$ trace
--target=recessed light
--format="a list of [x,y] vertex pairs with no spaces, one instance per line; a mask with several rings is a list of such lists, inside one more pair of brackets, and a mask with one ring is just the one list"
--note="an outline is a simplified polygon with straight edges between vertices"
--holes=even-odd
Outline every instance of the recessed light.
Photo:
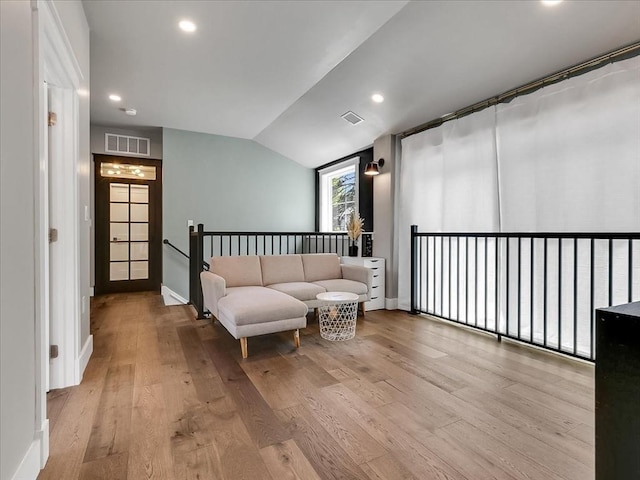
[[384,101],[384,97],[380,94],[376,93],[377,94],[373,94],[371,98],[374,102],[378,103],[382,103]]
[[195,23],[192,22],[188,20],[180,20],[179,25],[180,29],[186,32],[190,33],[195,32],[197,28],[195,24]]
[[121,101],[121,97],[119,95],[115,94],[110,94],[109,97],[110,100],[114,102],[119,102]]
[[554,6],[559,4],[564,0],[541,0],[541,3],[545,5],[546,6]]

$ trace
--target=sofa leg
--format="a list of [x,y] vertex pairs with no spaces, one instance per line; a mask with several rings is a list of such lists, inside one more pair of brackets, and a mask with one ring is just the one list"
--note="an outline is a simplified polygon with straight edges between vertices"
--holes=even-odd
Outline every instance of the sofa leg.
[[296,348],[299,348],[300,346],[300,340],[299,329],[295,329],[297,330],[294,330],[294,344]]
[[365,315],[365,302],[360,302],[360,308],[362,312],[363,318]]
[[241,348],[242,356],[245,360],[248,356],[248,353],[247,338],[245,337],[241,338],[240,337],[240,342]]

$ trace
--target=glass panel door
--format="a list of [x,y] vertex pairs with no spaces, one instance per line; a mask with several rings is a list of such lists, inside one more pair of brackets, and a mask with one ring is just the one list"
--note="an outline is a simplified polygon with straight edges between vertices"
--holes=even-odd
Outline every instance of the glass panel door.
[[115,183],[109,183],[110,217],[110,256],[109,281],[141,280],[149,278],[148,258],[149,246],[148,238],[149,206],[149,185]]
[[96,210],[95,215],[96,281],[96,294],[122,292],[151,291],[159,291],[161,285],[162,267],[162,211],[162,170],[160,161],[135,159],[104,155],[95,155],[96,166],[95,173]]

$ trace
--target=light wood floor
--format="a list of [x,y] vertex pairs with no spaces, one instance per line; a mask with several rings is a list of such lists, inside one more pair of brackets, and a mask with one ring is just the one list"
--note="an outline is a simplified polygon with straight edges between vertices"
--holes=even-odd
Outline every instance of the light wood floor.
[[360,479],[386,480],[405,479],[544,479],[589,480],[594,478],[594,367],[525,348],[424,317],[414,317],[402,312],[367,312],[366,319],[359,318],[357,339],[339,344],[321,340],[315,319],[301,333],[301,349],[295,350],[290,332],[249,339],[249,359],[242,360],[239,345],[220,324],[194,320],[190,306],[164,307],[160,296],[143,293],[97,297],[92,304],[92,329],[95,349],[80,386],[49,393],[48,411],[51,423],[50,458],[39,479],[230,479],[273,480]]

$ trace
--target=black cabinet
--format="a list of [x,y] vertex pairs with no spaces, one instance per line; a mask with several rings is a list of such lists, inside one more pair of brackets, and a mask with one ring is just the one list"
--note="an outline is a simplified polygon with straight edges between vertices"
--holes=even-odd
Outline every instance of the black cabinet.
[[640,301],[629,304],[597,310],[596,383],[596,480],[640,480]]

